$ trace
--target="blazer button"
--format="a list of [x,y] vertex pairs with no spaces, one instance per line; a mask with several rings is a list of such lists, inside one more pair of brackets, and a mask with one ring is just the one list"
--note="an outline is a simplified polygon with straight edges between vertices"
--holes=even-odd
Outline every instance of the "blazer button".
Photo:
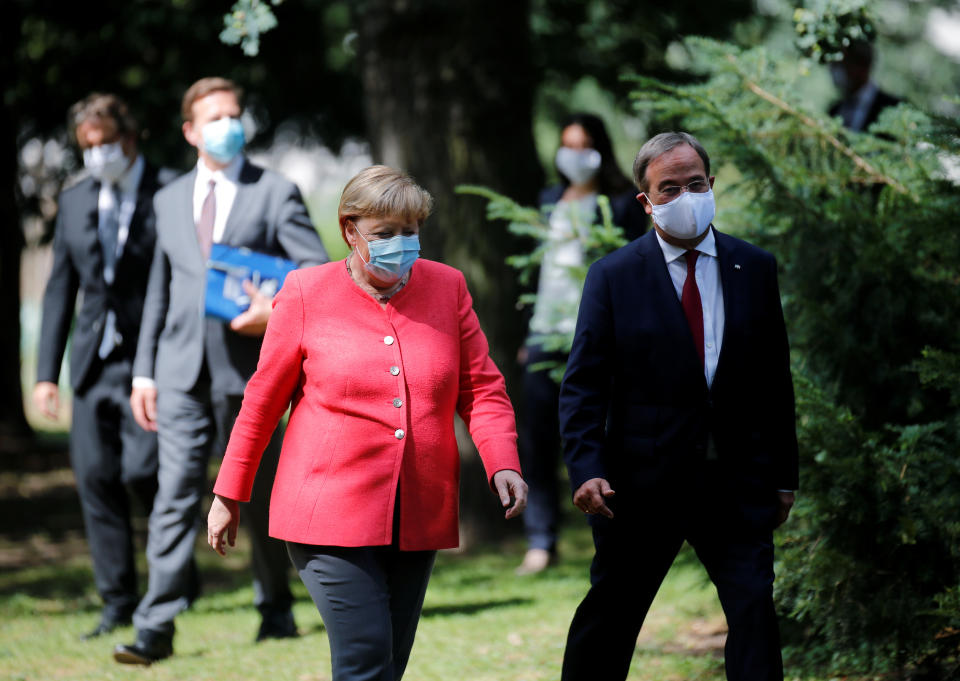
[[401,407],[403,403],[401,399],[397,398],[396,397],[393,401],[393,406],[397,408]]
[[395,339],[391,336],[389,335],[384,337],[383,341],[386,345],[390,346],[390,345],[394,344]]
[[405,434],[403,430],[398,428],[395,432],[395,438],[399,440],[403,439]]
[[390,372],[393,376],[397,376],[400,372],[400,370],[398,366],[391,366],[389,370]]

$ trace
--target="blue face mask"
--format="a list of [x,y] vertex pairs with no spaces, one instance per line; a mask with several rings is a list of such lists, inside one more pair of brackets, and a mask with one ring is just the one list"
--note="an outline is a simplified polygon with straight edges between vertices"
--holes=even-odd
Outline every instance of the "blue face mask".
[[408,236],[399,235],[384,239],[378,239],[371,241],[364,239],[368,245],[370,261],[365,261],[365,268],[378,279],[388,282],[397,281],[405,275],[419,257],[420,247],[419,238],[417,234]]
[[243,127],[239,119],[224,117],[208,123],[202,127],[203,150],[212,158],[219,163],[228,163],[242,150],[246,141]]

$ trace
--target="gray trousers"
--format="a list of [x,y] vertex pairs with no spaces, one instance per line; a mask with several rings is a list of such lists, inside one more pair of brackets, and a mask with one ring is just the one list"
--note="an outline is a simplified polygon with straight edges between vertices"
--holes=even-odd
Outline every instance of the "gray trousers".
[[97,358],[99,374],[88,388],[73,396],[70,456],[82,509],[85,530],[91,553],[96,587],[104,603],[104,620],[123,620],[129,617],[138,601],[137,585],[132,534],[130,495],[138,499],[145,513],[150,512],[157,485],[157,439],[155,434],[141,429],[134,420],[129,402],[131,367],[130,360],[112,357],[105,362]]
[[[197,570],[194,558],[194,546],[198,528],[203,525],[200,503],[211,487],[207,477],[207,464],[212,453],[222,454],[242,401],[242,396],[212,393],[209,380],[203,379],[189,392],[163,389],[158,393],[159,485],[150,519],[147,552],[149,578],[147,592],[134,613],[134,624],[139,631],[147,629],[173,635],[175,616],[189,605],[195,595]],[[282,428],[278,427],[265,451],[256,477],[250,503],[241,504],[241,524],[251,535],[255,604],[262,613],[288,611],[293,603],[288,581],[290,564],[283,542],[269,537],[267,519],[270,496],[282,440]]]
[[331,653],[333,681],[400,681],[408,661],[436,551],[403,552],[392,546],[359,547],[316,546],[287,542],[290,557],[319,610],[327,632]]

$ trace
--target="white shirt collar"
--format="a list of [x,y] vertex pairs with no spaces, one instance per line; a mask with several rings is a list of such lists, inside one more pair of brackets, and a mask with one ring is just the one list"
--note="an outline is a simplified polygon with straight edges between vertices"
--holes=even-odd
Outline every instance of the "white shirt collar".
[[[654,228],[655,234],[667,263],[671,262],[685,256],[687,249],[667,243]],[[711,224],[704,239],[696,246],[694,250],[713,257],[717,257],[716,241],[713,228]]]
[[205,164],[202,159],[198,159],[197,168],[197,185],[202,186],[208,184],[211,180],[218,182],[225,180],[236,185],[238,181],[240,172],[244,162],[244,154],[238,154],[227,166],[222,169],[214,171]]

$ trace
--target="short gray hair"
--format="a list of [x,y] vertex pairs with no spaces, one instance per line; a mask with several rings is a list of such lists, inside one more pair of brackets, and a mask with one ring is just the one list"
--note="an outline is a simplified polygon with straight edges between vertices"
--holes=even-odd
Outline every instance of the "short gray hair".
[[686,144],[692,147],[702,159],[707,178],[710,174],[710,161],[707,152],[694,136],[685,132],[665,132],[657,135],[648,140],[641,148],[637,155],[633,165],[634,182],[643,193],[649,190],[646,178],[646,172],[649,165],[656,158],[682,144]]

